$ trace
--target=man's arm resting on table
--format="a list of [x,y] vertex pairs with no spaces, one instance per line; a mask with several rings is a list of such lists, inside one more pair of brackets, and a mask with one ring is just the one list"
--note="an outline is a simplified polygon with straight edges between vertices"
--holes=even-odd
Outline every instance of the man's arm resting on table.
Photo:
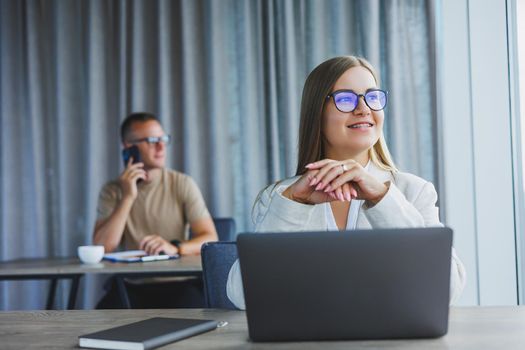
[[111,215],[107,218],[98,220],[95,225],[93,239],[93,243],[99,245],[104,245],[105,251],[106,253],[114,251],[120,244],[128,216],[134,201],[132,198],[124,198],[119,203]]
[[218,240],[218,237],[215,226],[211,217],[207,217],[195,221],[189,224],[193,233],[193,238],[187,241],[181,243],[178,248],[181,255],[187,255],[200,254],[201,247],[204,243]]

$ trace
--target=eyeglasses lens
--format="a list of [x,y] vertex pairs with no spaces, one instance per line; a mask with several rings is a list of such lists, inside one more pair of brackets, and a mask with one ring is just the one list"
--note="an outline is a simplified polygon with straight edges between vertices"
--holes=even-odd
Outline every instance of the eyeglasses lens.
[[356,107],[357,105],[358,97],[355,93],[349,92],[342,92],[338,93],[333,96],[336,107],[342,112],[349,112],[353,111]]
[[162,142],[162,144],[163,142],[166,146],[170,144],[171,138],[169,135],[163,135],[165,136],[157,137],[150,137],[146,138],[146,142],[151,145],[155,145]]
[[386,105],[386,94],[384,91],[378,90],[373,90],[375,91],[370,91],[365,94],[365,100],[368,106],[373,110],[378,111],[384,109]]

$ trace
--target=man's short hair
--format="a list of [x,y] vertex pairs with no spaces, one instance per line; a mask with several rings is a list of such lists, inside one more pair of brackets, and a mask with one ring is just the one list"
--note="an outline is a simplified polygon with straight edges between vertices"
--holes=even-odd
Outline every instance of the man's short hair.
[[122,142],[126,142],[128,137],[131,130],[132,125],[137,122],[143,123],[149,121],[157,121],[160,125],[160,122],[157,117],[153,114],[148,112],[136,112],[127,116],[125,120],[122,122],[120,131],[121,133],[121,138]]

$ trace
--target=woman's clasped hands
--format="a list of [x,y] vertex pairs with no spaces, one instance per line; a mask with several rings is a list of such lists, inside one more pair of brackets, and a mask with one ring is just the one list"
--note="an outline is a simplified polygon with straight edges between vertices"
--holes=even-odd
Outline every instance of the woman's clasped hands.
[[326,202],[339,201],[350,201],[353,199],[364,200],[373,205],[380,201],[388,191],[389,183],[382,183],[366,171],[361,164],[352,159],[342,161],[338,161],[329,159],[325,159],[305,165],[307,170],[302,177],[283,192],[283,196],[295,201],[305,204],[318,204]]

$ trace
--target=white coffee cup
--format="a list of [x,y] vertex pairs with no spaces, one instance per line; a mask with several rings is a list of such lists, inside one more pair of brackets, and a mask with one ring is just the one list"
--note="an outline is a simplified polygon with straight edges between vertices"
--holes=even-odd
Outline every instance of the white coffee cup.
[[104,246],[102,245],[91,245],[87,246],[79,246],[78,249],[78,255],[81,261],[86,264],[94,264],[98,263],[102,260],[104,253]]

